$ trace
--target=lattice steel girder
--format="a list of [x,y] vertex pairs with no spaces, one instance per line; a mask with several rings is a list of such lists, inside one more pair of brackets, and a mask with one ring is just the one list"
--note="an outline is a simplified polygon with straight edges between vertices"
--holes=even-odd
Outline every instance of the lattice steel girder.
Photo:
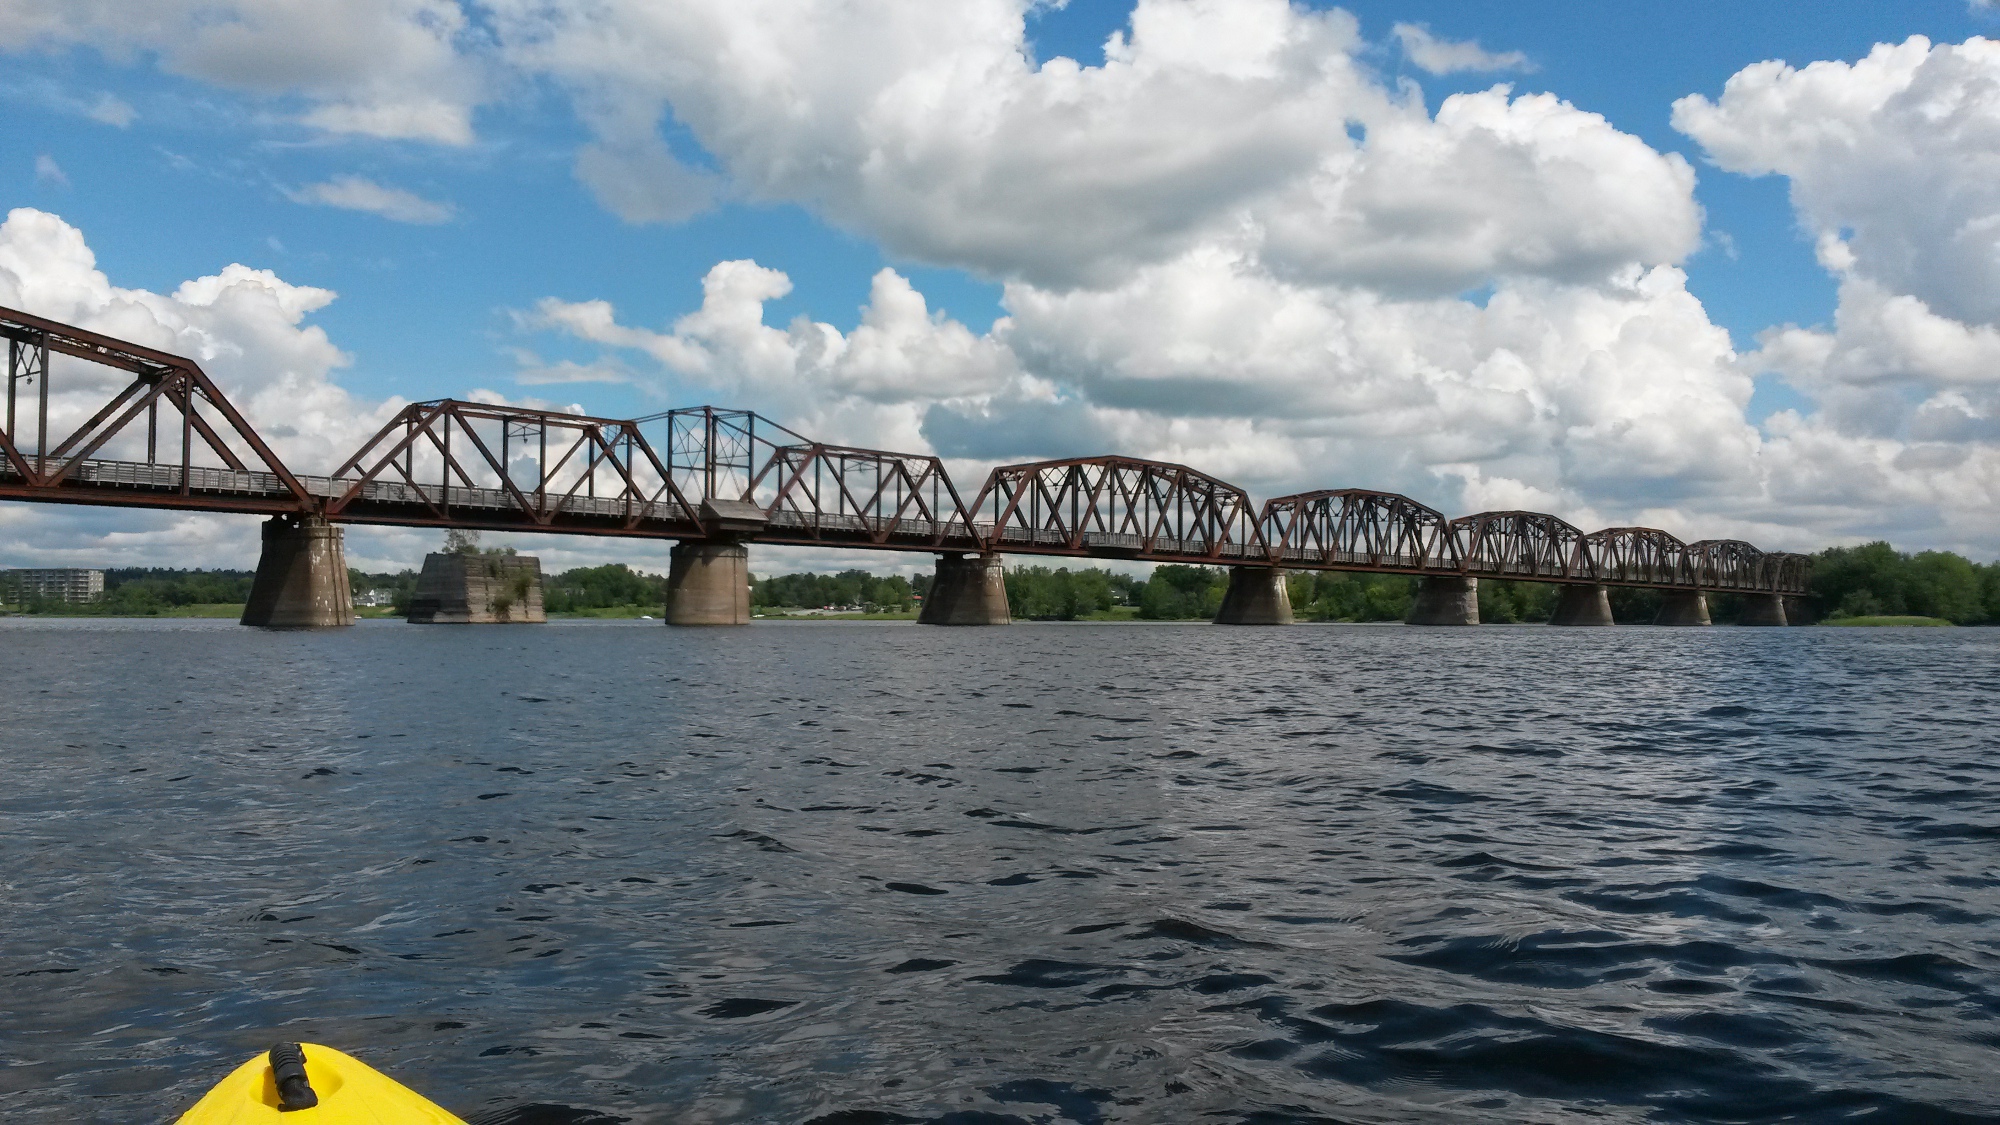
[[[19,483],[7,482],[3,495],[91,503],[245,511],[310,511],[315,500],[194,361],[11,309],[0,308],[0,336],[8,340],[9,362],[5,426],[0,431],[0,474],[19,478]],[[115,487],[79,480],[78,471],[144,413],[147,460],[128,464],[159,466],[159,409],[164,404],[179,416],[178,495],[185,503],[171,502],[157,487],[114,497]],[[48,361],[51,352],[133,374],[133,379],[104,403],[89,419],[58,440],[49,427],[50,393],[56,371]],[[254,471],[228,442],[233,436],[262,464],[256,471],[273,474],[287,494],[284,501],[203,498],[198,503],[189,486],[196,448],[205,449],[234,472]],[[37,383],[34,444],[28,449],[17,424],[20,384]],[[219,417],[220,428],[203,415],[203,405]],[[58,493],[93,497],[72,501]]]
[[749,485],[752,496],[770,495],[768,513],[791,512],[801,517],[795,537],[816,541],[835,533],[844,538],[858,531],[877,544],[914,538],[933,547],[974,542],[971,517],[938,457],[810,443],[776,448]]
[[665,422],[664,461],[670,477],[683,494],[698,503],[704,499],[756,502],[754,483],[765,476],[777,449],[815,444],[809,439],[754,412],[703,406],[672,410],[634,420],[634,425]]
[[1640,527],[1619,527],[1600,530],[1585,537],[1583,547],[1591,576],[1599,581],[1613,583],[1638,583],[1692,586],[1695,578],[1688,567],[1685,543],[1669,533],[1656,529]]
[[1704,540],[1688,544],[1687,553],[1696,584],[1706,589],[1729,590],[1756,590],[1769,588],[1764,582],[1773,558],[1749,543],[1737,540]]
[[[348,487],[325,505],[328,517],[343,517],[356,505],[400,504],[426,510],[430,520],[411,514],[416,522],[453,521],[453,490],[474,494],[488,510],[497,493],[513,519],[528,528],[558,530],[580,518],[595,525],[611,520],[631,529],[646,521],[700,526],[699,508],[674,485],[672,475],[640,433],[635,421],[598,418],[553,411],[445,399],[409,404],[332,474]],[[533,483],[524,488],[515,468],[524,461],[531,463]],[[489,510],[467,518],[484,526],[501,519]],[[369,487],[384,482],[403,486],[388,490]]]
[[985,533],[987,549],[1183,561],[1227,562],[1243,566],[1270,563],[1247,492],[1184,465],[1108,455],[997,467],[992,471],[971,509],[976,519],[991,518]]
[[1331,489],[1274,498],[1265,503],[1259,522],[1263,540],[1273,559],[1281,565],[1303,567],[1339,562],[1348,568],[1393,572],[1420,572],[1459,568],[1459,544],[1443,514],[1400,494],[1358,489]]
[[1461,569],[1469,575],[1551,580],[1573,580],[1591,577],[1581,548],[1585,533],[1555,516],[1525,511],[1483,512],[1450,521],[1461,552]]

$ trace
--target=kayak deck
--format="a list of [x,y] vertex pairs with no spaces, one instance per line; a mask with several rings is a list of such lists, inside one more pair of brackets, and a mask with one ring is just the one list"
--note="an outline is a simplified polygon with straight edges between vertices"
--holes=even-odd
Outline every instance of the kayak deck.
[[285,1109],[270,1054],[253,1057],[222,1080],[179,1119],[177,1125],[466,1125],[459,1118],[359,1060],[330,1047],[307,1043],[298,1045],[304,1052],[304,1070],[318,1104],[305,1108]]

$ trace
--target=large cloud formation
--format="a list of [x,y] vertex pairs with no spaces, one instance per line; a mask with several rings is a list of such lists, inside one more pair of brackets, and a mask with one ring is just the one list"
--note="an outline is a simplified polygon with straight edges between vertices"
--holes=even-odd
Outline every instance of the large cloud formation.
[[1816,62],[1801,69],[1766,61],[1733,75],[1716,101],[1693,95],[1674,105],[1674,124],[1700,142],[1717,164],[1736,173],[1787,176],[1799,220],[1817,238],[1820,261],[1839,281],[1839,305],[1831,328],[1778,327],[1764,333],[1745,367],[1778,375],[1816,401],[1810,416],[1788,411],[1769,425],[1782,471],[1770,483],[1775,495],[1840,526],[1993,548],[2000,535],[1994,512],[2000,501],[2000,43],[1976,38],[1954,46],[1914,37],[1899,45],[1880,45],[1858,62]]
[[[1049,287],[1115,284],[1133,270],[1223,240],[1306,278],[1453,292],[1500,272],[1593,277],[1626,260],[1673,260],[1693,249],[1700,227],[1687,166],[1548,96],[1510,101],[1504,90],[1451,100],[1433,120],[1414,91],[1386,89],[1355,58],[1363,43],[1345,11],[1312,12],[1278,0],[1141,0],[1097,67],[1031,57],[1027,0],[971,0],[957,4],[747,2],[659,4],[616,0],[584,6],[522,0],[492,2],[505,56],[570,88],[600,137],[593,154],[630,149],[635,159],[660,160],[658,123],[669,115],[689,130],[735,191],[751,199],[798,202],[904,256]],[[680,192],[680,180],[663,177],[661,192]]]
[[[1007,316],[982,336],[883,297],[906,283],[887,274],[851,335],[826,324],[764,325],[761,308],[786,282],[751,262],[718,265],[702,308],[661,332],[620,325],[606,303],[545,301],[535,319],[613,348],[638,348],[676,378],[727,387],[860,440],[917,444],[972,461],[1112,449],[1189,461],[1265,490],[1341,483],[1402,488],[1449,509],[1530,504],[1584,523],[1640,521],[1696,535],[1741,534],[1775,547],[1875,534],[1986,551],[2000,548],[1990,380],[2000,273],[1994,45],[1886,47],[1860,64],[1756,65],[1731,79],[1719,103],[1687,98],[1674,118],[1725,170],[1792,176],[1798,208],[1844,287],[1834,329],[1779,328],[1742,356],[1687,289],[1680,264],[1700,243],[1694,169],[1556,97],[1496,87],[1426,108],[1414,87],[1385,85],[1363,66],[1354,20],[1273,1],[1141,0],[1097,67],[1033,57],[1021,0],[983,0],[963,19],[888,5],[789,5],[782,20],[760,5],[602,3],[583,9],[513,0],[495,5],[502,51],[655,143],[669,117],[698,141],[719,182],[752,199],[797,201],[901,254],[1002,279]],[[1756,375],[1780,376],[1820,404],[1752,425],[1746,413]],[[929,372],[919,380],[881,379],[874,369]]]

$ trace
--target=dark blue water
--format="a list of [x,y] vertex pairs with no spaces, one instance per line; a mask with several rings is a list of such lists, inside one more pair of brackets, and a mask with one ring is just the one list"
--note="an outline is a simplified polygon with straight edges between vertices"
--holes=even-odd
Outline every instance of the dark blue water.
[[2000,1120],[2000,630],[1048,627],[960,630],[820,624],[686,632],[648,623],[259,632],[221,622],[9,622],[0,763],[0,1121],[168,1121],[239,1060],[283,1037],[341,1045],[477,1122],[950,1122],[1959,1122]]

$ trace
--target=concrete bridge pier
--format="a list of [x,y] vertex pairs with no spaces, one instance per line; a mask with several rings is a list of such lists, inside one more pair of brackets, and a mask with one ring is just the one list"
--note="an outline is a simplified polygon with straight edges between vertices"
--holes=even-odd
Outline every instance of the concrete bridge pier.
[[1787,625],[1810,625],[1816,622],[1817,616],[1813,604],[1809,598],[1801,596],[1786,596],[1782,599]]
[[343,530],[314,515],[281,515],[267,520],[262,526],[262,551],[240,624],[251,626],[290,628],[352,625],[354,618],[350,583],[343,550]]
[[406,612],[406,621],[417,624],[543,623],[547,622],[539,560],[532,556],[443,553],[427,554]]
[[1712,622],[1705,594],[1694,590],[1664,590],[1661,607],[1654,621],[1654,625],[1671,626],[1710,626]]
[[665,624],[672,626],[723,626],[748,625],[751,621],[748,548],[738,541],[678,541],[670,551],[670,566],[664,613]]
[[1276,568],[1244,566],[1230,568],[1228,585],[1221,605],[1213,621],[1216,625],[1288,625],[1295,622],[1284,572]]
[[933,581],[923,601],[917,623],[933,625],[1005,625],[1012,623],[1004,580],[1003,566],[1000,554],[939,554]]
[[1452,576],[1428,576],[1420,579],[1417,594],[1407,621],[1413,625],[1476,625],[1480,624],[1476,578]]
[[1749,593],[1742,595],[1742,611],[1739,624],[1749,626],[1784,626],[1789,624],[1783,596],[1775,593]]
[[1611,626],[1614,622],[1608,598],[1608,587],[1596,584],[1566,584],[1561,587],[1560,600],[1550,621],[1551,625],[1568,626]]

